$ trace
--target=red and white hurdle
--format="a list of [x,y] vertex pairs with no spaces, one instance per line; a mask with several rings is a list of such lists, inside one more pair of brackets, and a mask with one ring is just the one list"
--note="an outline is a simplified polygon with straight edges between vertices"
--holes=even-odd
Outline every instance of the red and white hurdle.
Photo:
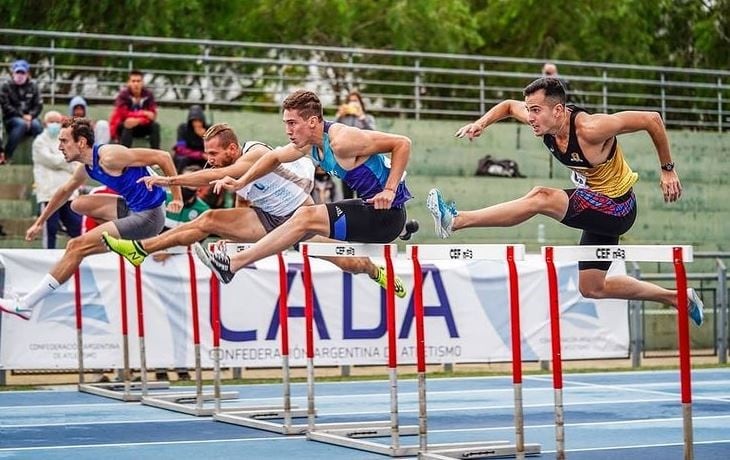
[[[181,252],[186,254],[188,259],[189,281],[191,300],[191,318],[192,324],[195,366],[195,392],[186,391],[180,392],[168,392],[160,393],[156,392],[153,396],[147,395],[142,398],[142,404],[196,416],[212,416],[216,411],[220,411],[218,406],[221,399],[230,400],[238,398],[238,392],[232,391],[222,393],[218,390],[204,392],[203,387],[202,368],[200,344],[199,309],[196,269],[192,252],[188,248]],[[214,401],[214,405],[205,404]]]
[[[416,341],[419,411],[419,459],[445,460],[454,458],[465,459],[514,456],[519,459],[524,459],[526,455],[540,455],[541,448],[539,444],[525,444],[522,387],[522,366],[519,299],[519,283],[516,262],[524,259],[525,250],[524,245],[484,244],[459,245],[440,244],[429,245],[408,245],[406,253],[413,263],[414,279],[414,307],[416,326]],[[507,263],[511,327],[513,389],[514,395],[515,445],[510,445],[506,441],[472,442],[429,445],[427,439],[427,420],[425,336],[423,294],[423,272],[421,268],[421,260],[483,260],[502,261]]]
[[149,389],[164,390],[169,388],[169,382],[149,382],[147,378],[145,353],[143,308],[141,278],[141,267],[135,267],[135,291],[136,295],[141,371],[141,382],[130,382],[132,373],[130,366],[129,349],[126,269],[123,257],[119,256],[119,275],[122,345],[123,357],[122,382],[86,383],[84,374],[83,341],[83,303],[82,305],[80,270],[76,270],[74,277],[75,311],[76,319],[79,380],[78,391],[128,402],[134,402],[141,401],[148,393]]
[[[294,424],[292,418],[307,417],[307,410],[291,405],[290,365],[289,360],[289,338],[288,291],[287,268],[283,254],[279,252],[277,256],[278,263],[279,301],[280,347],[282,359],[282,405],[246,407],[223,411],[217,411],[214,415],[214,420],[218,421],[287,435],[302,434],[307,430],[307,424]],[[211,279],[211,292],[215,292],[213,303],[214,321],[214,355],[216,371],[215,387],[220,388],[220,285],[214,275]],[[246,250],[252,244],[244,243],[227,243],[225,247],[226,252],[230,254]],[[283,418],[283,422],[275,421]]]
[[[396,345],[394,272],[392,259],[397,253],[397,246],[393,244],[369,244],[340,242],[342,243],[304,243],[300,244],[304,262],[306,341],[307,371],[308,419],[307,439],[396,457],[418,455],[418,445],[403,446],[400,441],[400,436],[412,436],[418,433],[418,426],[400,426],[398,410],[397,351]],[[384,421],[329,423],[316,424],[315,419],[314,339],[313,328],[314,306],[312,280],[309,257],[384,257],[388,282],[386,292],[386,322],[388,349],[388,365],[390,393],[390,420]],[[371,442],[365,438],[389,437],[390,444]]]
[[[687,305],[687,281],[684,263],[693,261],[693,251],[691,246],[680,246],[658,245],[653,246],[631,245],[616,245],[612,246],[548,246],[541,249],[546,262],[550,303],[551,336],[553,369],[553,379],[555,410],[556,458],[565,459],[565,449],[562,364],[560,333],[560,309],[557,272],[554,263],[560,261],[578,262],[583,261],[624,261],[673,263],[676,276],[676,288],[678,292],[678,305]],[[688,316],[680,306],[677,317],[683,423],[684,441],[684,460],[693,460],[693,441],[691,387],[691,375]]]

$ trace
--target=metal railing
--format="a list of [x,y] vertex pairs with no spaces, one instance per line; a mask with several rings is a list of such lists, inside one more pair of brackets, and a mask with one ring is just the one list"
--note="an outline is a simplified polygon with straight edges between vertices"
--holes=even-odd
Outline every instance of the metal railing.
[[[396,51],[341,47],[129,36],[34,30],[0,29],[0,48],[8,60],[23,56],[34,64],[33,71],[48,101],[56,105],[79,93],[94,102],[111,102],[133,67],[149,74],[148,83],[162,104],[186,105],[195,103],[218,107],[278,110],[280,102],[292,89],[303,86],[318,92],[328,109],[337,105],[349,89],[356,88],[363,92],[372,112],[418,118],[470,118],[480,115],[493,104],[505,98],[521,98],[522,87],[538,75],[544,61],[536,59]],[[590,110],[610,113],[627,109],[654,110],[660,112],[668,126],[724,131],[730,123],[730,71],[570,61],[555,61],[569,85],[571,99]]]
[[[691,281],[698,281],[699,285],[697,289],[701,294],[705,303],[705,314],[712,312],[714,320],[713,341],[714,352],[718,357],[719,364],[726,364],[728,359],[728,349],[730,336],[728,300],[730,296],[728,289],[728,275],[726,265],[723,259],[730,259],[730,252],[698,252],[694,254],[695,259],[709,259],[714,261],[716,271],[703,273],[687,273],[687,279]],[[630,330],[630,351],[632,362],[632,367],[638,368],[641,364],[641,357],[646,349],[644,337],[645,326],[645,302],[632,300],[629,304]],[[633,261],[628,273],[635,278],[647,281],[665,281],[674,283],[675,277],[674,273],[652,273],[642,274],[639,264]],[[705,293],[713,299],[712,303],[705,297]]]

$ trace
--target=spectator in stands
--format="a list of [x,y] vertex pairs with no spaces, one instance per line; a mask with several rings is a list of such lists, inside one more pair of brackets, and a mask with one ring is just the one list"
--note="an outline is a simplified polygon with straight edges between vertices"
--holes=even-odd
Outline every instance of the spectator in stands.
[[206,161],[205,157],[203,136],[209,127],[202,107],[198,105],[192,105],[189,110],[187,121],[178,125],[177,136],[177,140],[173,150],[175,154],[174,159],[176,167],[178,171],[190,165],[197,165],[204,167]]
[[160,149],[160,125],[156,122],[157,112],[157,106],[154,96],[151,91],[144,87],[142,71],[132,70],[129,74],[127,87],[122,89],[116,97],[114,110],[111,115],[109,124],[113,138],[126,147],[132,147],[133,139],[148,137],[150,148],[155,149]]
[[31,78],[30,67],[28,61],[20,59],[13,62],[11,66],[12,78],[4,83],[0,89],[0,105],[2,109],[4,125],[8,135],[4,153],[0,152],[0,164],[10,162],[15,150],[25,136],[35,137],[43,131],[43,127],[39,118],[43,108],[43,104],[38,86]]
[[[33,170],[36,200],[38,204],[38,216],[42,213],[57,190],[65,184],[72,176],[78,164],[74,163],[67,163],[59,147],[58,137],[63,119],[62,114],[56,111],[47,111],[44,116],[44,130],[33,140],[32,149]],[[56,249],[56,236],[62,221],[69,237],[78,237],[81,232],[81,216],[71,209],[71,202],[78,196],[78,192],[74,191],[65,203],[44,222],[42,237],[43,248]]]
[[[108,144],[111,140],[110,128],[107,120],[92,120],[93,126],[94,127],[95,141],[98,144]],[[86,100],[80,96],[74,96],[69,103],[69,116],[79,118],[88,118],[87,113],[88,105]]]
[[[347,103],[340,106],[336,114],[335,120],[336,122],[366,130],[376,130],[374,117],[366,112],[365,104],[359,91],[355,90],[351,90],[348,94]],[[342,194],[344,199],[349,199],[354,198],[354,193],[352,189],[343,182],[341,182],[342,188]]]
[[565,79],[559,75],[557,65],[551,62],[547,62],[543,65],[542,72],[542,77],[552,77],[557,79],[562,84],[567,95],[571,103],[575,103],[580,104],[582,103],[575,95],[573,91],[571,91],[569,82]]

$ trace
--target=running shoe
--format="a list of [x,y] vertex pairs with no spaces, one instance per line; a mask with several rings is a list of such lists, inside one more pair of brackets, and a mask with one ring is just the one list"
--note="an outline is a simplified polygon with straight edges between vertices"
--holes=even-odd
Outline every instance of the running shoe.
[[140,266],[148,255],[138,240],[132,240],[118,239],[111,236],[106,232],[102,232],[102,241],[104,242],[108,249],[122,256],[134,266]]
[[704,320],[704,316],[703,309],[704,305],[702,301],[696,292],[692,287],[687,290],[688,304],[688,312],[689,316],[698,328],[702,325]]
[[32,309],[27,308],[23,307],[17,295],[11,295],[11,297],[5,298],[0,298],[0,310],[6,313],[14,315],[26,321],[30,320],[32,312]]
[[445,202],[441,193],[438,189],[431,189],[428,194],[426,204],[434,220],[436,234],[443,239],[447,238],[452,234],[453,219],[458,213],[454,202],[448,203]]
[[[377,277],[372,279],[379,284],[382,288],[387,290],[387,272],[385,267],[379,265]],[[402,298],[406,296],[407,292],[404,285],[402,280],[396,275],[394,282],[395,293],[397,297]]]
[[200,259],[202,263],[209,267],[214,274],[222,283],[227,284],[232,280],[235,274],[230,269],[230,257],[223,251],[216,251],[211,253],[200,244],[196,242],[193,246],[194,254]]

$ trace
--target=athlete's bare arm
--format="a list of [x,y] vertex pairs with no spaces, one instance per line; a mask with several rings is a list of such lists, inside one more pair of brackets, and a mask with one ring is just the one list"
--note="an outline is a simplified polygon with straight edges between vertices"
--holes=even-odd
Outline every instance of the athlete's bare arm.
[[383,191],[368,200],[377,209],[389,209],[395,196],[395,192],[404,175],[411,154],[411,140],[405,136],[355,128],[340,124],[335,124],[330,129],[330,144],[341,166],[346,169],[352,169],[365,162],[368,157],[380,153],[390,153],[391,157],[390,172]]
[[[134,167],[159,166],[166,176],[175,175],[176,171],[171,155],[167,151],[145,148],[127,148],[121,145],[115,144],[109,144],[102,146],[99,150],[99,162],[102,167],[107,173],[121,175],[126,167]],[[181,190],[179,186],[173,186],[170,190],[173,197],[172,201],[168,204],[167,209],[172,212],[179,212],[183,207]]]
[[526,107],[524,101],[512,100],[504,100],[493,107],[477,120],[462,127],[454,135],[460,138],[466,137],[470,140],[481,135],[487,127],[503,119],[509,118],[513,118],[525,124],[528,124],[528,112]]
[[235,191],[240,189],[257,179],[275,170],[280,164],[285,163],[293,162],[306,155],[311,147],[307,146],[299,150],[294,144],[290,143],[285,146],[274,149],[266,152],[251,165],[245,173],[237,179],[231,176],[227,176],[210,182],[214,187],[214,193],[220,193],[223,189]]
[[43,230],[43,226],[47,219],[52,215],[64,204],[68,201],[73,192],[86,183],[89,177],[85,170],[84,165],[80,164],[76,169],[68,181],[58,188],[34,223],[27,229],[25,239],[28,241],[35,239],[39,233]]
[[[603,146],[614,137],[621,134],[645,131],[649,134],[655,147],[661,165],[672,162],[669,140],[660,114],[656,112],[632,111],[624,111],[613,114],[603,114],[585,115],[576,119],[576,132],[588,160],[593,163],[593,161],[589,155],[593,155],[598,146]],[[661,176],[660,183],[665,201],[673,202],[681,197],[682,188],[676,170],[669,171],[661,170]]]

